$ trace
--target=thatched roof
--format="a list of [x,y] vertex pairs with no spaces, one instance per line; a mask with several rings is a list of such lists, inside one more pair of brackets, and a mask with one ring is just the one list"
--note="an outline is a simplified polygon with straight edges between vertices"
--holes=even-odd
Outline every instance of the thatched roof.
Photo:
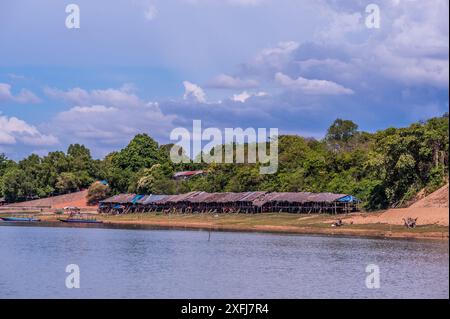
[[344,194],[324,193],[297,192],[285,192],[281,193],[277,192],[268,193],[260,197],[252,203],[257,206],[262,206],[267,203],[284,202],[296,203],[317,202],[333,202],[348,195]]
[[201,192],[197,194],[197,195],[190,198],[187,200],[191,203],[196,203],[207,202],[210,197],[214,196],[214,193]]
[[266,194],[267,192],[256,191],[254,192],[250,192],[242,193],[242,195],[238,202],[252,202],[257,200]]
[[237,193],[232,192],[216,193],[211,193],[196,191],[177,195],[147,195],[125,194],[120,194],[104,200],[100,203],[123,204],[142,204],[144,205],[157,204],[196,203],[248,203],[260,207],[268,203],[297,203],[297,204],[309,202],[326,202],[328,203],[337,201],[341,199],[350,198],[354,198],[353,196],[345,194],[323,193],[297,192],[260,192],[262,191]]
[[118,194],[120,195],[116,195],[102,201],[100,202],[102,203],[121,204],[130,203],[132,199],[136,197],[136,194]]
[[172,203],[189,202],[189,199],[194,197],[204,192],[199,192],[193,191],[195,192],[184,193],[186,194],[172,195],[168,196],[165,198],[157,202],[160,203]]
[[142,199],[140,203],[144,205],[153,204],[161,202],[163,200],[169,196],[167,195],[155,195],[151,194],[153,195],[148,195],[143,199]]

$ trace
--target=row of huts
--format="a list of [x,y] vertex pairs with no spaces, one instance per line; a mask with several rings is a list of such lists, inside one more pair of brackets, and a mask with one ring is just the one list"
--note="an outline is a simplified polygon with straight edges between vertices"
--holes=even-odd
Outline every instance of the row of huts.
[[227,192],[221,193],[212,193],[198,191],[175,195],[150,195],[120,194],[99,202],[99,212],[107,214],[118,214],[152,212],[177,213],[252,213],[275,212],[302,213],[346,213],[358,211],[359,200],[351,195],[344,194],[297,192],[264,192],[260,191],[236,193]]

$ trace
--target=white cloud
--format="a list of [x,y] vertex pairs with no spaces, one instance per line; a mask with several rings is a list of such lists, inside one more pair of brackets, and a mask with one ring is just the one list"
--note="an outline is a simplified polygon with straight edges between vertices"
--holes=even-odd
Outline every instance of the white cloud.
[[301,77],[296,78],[298,79],[293,79],[286,75],[278,71],[275,76],[276,82],[287,88],[300,91],[305,94],[318,95],[332,95],[351,94],[355,93],[350,89],[346,88],[332,81],[312,79],[308,79]]
[[91,106],[77,106],[73,107],[70,111],[76,112],[79,113],[101,114],[102,113],[109,113],[117,111],[117,108],[112,107],[108,107],[101,105],[95,105]]
[[133,85],[127,84],[118,89],[112,88],[88,91],[81,88],[76,88],[65,91],[54,89],[47,89],[46,93],[50,96],[67,101],[72,105],[70,109],[59,113],[44,127],[48,130],[53,132],[66,144],[75,142],[82,143],[91,148],[95,156],[102,156],[114,149],[122,147],[130,141],[135,134],[146,133],[159,140],[166,140],[171,130],[174,126],[173,122],[178,116],[171,114],[167,115],[162,112],[158,103],[144,101],[134,94],[135,89]]
[[318,6],[331,23],[317,35],[316,43],[322,46],[324,51],[330,51],[330,48],[339,48],[347,55],[352,57],[354,72],[381,76],[406,85],[430,85],[443,88],[448,86],[449,80],[449,4],[447,0],[424,1],[418,0],[381,0],[378,4],[381,10],[381,24],[380,29],[369,29],[365,27],[364,20],[365,16],[361,14],[363,5],[336,2],[332,0],[318,2]]
[[224,74],[220,74],[210,81],[208,84],[209,87],[221,89],[237,89],[254,88],[259,86],[259,85],[258,81],[251,79],[242,79],[238,77],[233,77],[229,75]]
[[206,95],[202,88],[199,86],[195,84],[188,81],[184,81],[183,83],[185,90],[185,92],[183,98],[186,100],[194,99],[196,101],[201,103],[205,103],[206,101]]
[[24,104],[29,103],[35,104],[40,102],[40,100],[35,94],[30,91],[26,89],[22,89],[17,95],[13,95],[11,91],[11,85],[6,83],[0,83],[0,102],[4,101],[8,101],[13,102]]
[[29,103],[36,104],[41,102],[41,100],[32,92],[26,89],[22,89],[19,93],[19,94],[15,96],[15,101],[22,104]]
[[[174,125],[172,121],[177,117],[173,115],[164,115],[161,111],[157,103],[143,103],[139,106],[134,108],[118,107],[110,107],[103,105],[81,106],[75,106],[66,111],[59,113],[49,125],[62,139],[68,143],[74,140],[81,142],[93,148],[97,155],[106,155],[97,153],[101,150],[105,149],[105,145],[115,145],[124,146],[135,135],[139,133],[149,133],[152,137],[161,139],[167,136]],[[112,147],[106,147],[110,151]]]
[[271,82],[278,71],[293,77],[318,78],[338,83],[351,83],[352,87],[367,86],[379,90],[383,84],[436,87],[440,89],[448,87],[449,79],[449,19],[448,15],[449,5],[447,0],[424,1],[418,0],[397,1],[387,0],[380,0],[379,4],[381,11],[381,29],[368,29],[365,24],[366,14],[364,10],[366,3],[362,1],[351,2],[347,1],[323,0],[311,3],[318,15],[318,19],[323,19],[324,25],[315,32],[312,39],[302,44],[295,41],[281,42],[276,46],[263,49],[250,61],[241,65],[239,77],[244,78],[250,77],[260,83]]
[[294,53],[299,47],[299,43],[294,41],[290,41],[286,42],[280,42],[276,47],[263,49],[255,58],[252,64],[259,66],[281,68],[286,62],[291,61],[292,57],[292,53]]
[[133,93],[134,89],[132,85],[127,84],[118,89],[114,89],[110,88],[106,89],[98,89],[89,91],[79,88],[73,88],[66,91],[53,88],[45,88],[44,91],[46,95],[52,98],[64,100],[72,104],[85,105],[90,105],[94,104],[114,106],[138,106],[143,102]]
[[239,94],[234,94],[232,98],[233,101],[244,103],[247,99],[251,97],[251,95],[247,92],[245,91]]
[[144,15],[147,20],[151,21],[155,19],[157,15],[158,11],[155,5],[153,4],[149,4],[145,10]]
[[269,95],[265,92],[249,93],[246,91],[241,92],[243,93],[238,94],[234,94],[232,98],[230,99],[236,102],[238,102],[245,103],[249,98],[254,97],[261,97]]
[[46,135],[41,133],[36,127],[29,124],[24,121],[19,119],[15,117],[8,117],[4,115],[0,115],[0,144],[12,145],[20,143],[27,145],[53,145],[58,143],[58,139],[52,135]]

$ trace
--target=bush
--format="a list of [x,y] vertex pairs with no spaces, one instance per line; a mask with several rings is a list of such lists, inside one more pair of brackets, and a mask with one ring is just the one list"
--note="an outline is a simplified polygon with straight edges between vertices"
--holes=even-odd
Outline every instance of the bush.
[[102,200],[108,197],[109,193],[109,186],[104,184],[100,182],[94,182],[89,188],[88,190],[87,201],[89,205],[96,205]]

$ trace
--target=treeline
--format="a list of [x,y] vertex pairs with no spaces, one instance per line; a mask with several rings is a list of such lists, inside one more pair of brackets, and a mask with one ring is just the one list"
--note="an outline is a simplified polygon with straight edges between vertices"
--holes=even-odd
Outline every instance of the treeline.
[[[197,163],[175,164],[170,161],[169,154],[172,145],[160,145],[146,134],[139,134],[122,150],[108,154],[103,160],[94,160],[86,147],[78,144],[70,145],[67,152],[50,152],[47,156],[41,157],[34,154],[18,162],[7,159],[4,155],[0,155],[0,193],[9,203],[77,191],[89,187],[95,180],[106,180],[109,185],[108,195],[123,192],[163,194],[172,194],[198,190],[213,192],[228,191],[232,192],[253,191],[298,191],[346,193],[355,195],[363,201],[366,209],[377,209],[405,205],[421,188],[431,192],[439,187],[448,179],[449,129],[448,113],[440,117],[413,124],[406,128],[391,128],[373,133],[359,131],[357,125],[351,121],[338,119],[329,127],[326,137],[320,141],[292,135],[279,136],[279,166],[276,174],[262,176],[259,172],[259,164],[213,164]],[[202,169],[208,174],[177,182],[171,178],[176,171]]]

